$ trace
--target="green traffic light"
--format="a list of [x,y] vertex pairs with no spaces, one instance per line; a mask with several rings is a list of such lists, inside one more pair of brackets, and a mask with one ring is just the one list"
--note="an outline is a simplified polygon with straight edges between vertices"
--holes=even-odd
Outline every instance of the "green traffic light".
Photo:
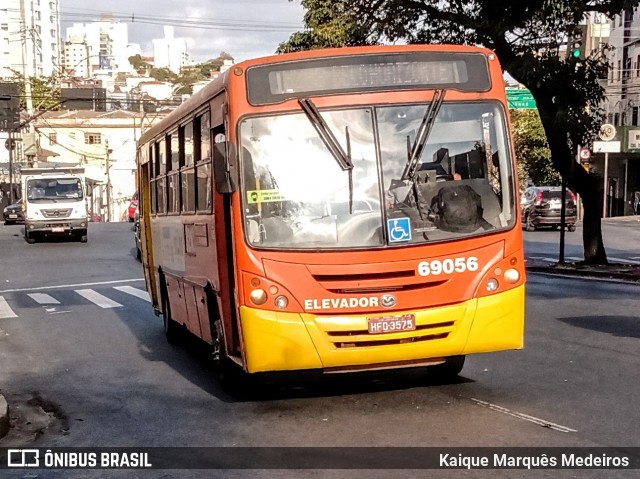
[[581,51],[579,50],[574,50],[573,53],[573,57],[575,58],[579,58],[581,55]]

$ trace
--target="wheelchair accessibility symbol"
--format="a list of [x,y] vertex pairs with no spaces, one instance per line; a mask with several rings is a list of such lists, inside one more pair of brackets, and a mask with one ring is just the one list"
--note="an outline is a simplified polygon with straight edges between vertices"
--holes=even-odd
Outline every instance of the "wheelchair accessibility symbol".
[[411,237],[410,218],[405,218],[388,219],[387,221],[389,240],[391,242],[410,241]]

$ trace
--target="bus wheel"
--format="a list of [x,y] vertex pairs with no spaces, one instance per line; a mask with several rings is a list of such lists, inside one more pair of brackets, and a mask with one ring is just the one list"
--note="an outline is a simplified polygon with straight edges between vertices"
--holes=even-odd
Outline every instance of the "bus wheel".
[[454,356],[448,357],[444,363],[428,367],[428,373],[430,377],[440,381],[450,381],[457,377],[463,368],[465,360],[464,354],[459,356]]
[[240,367],[227,357],[225,350],[224,339],[221,320],[219,319],[214,322],[214,337],[212,349],[212,356],[217,377],[222,389],[228,394],[234,396],[243,396],[247,391],[247,375],[242,371]]
[[571,232],[575,232],[576,230],[576,226],[574,223],[573,225],[569,225],[568,227],[568,231]]
[[180,327],[171,317],[170,305],[166,294],[162,294],[163,314],[164,330],[167,341],[171,344],[175,344],[179,343],[181,334]]

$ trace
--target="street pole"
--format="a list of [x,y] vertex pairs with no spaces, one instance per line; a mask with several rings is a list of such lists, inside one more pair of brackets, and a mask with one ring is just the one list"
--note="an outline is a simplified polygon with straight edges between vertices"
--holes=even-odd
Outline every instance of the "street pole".
[[604,167],[604,175],[603,198],[603,207],[602,218],[607,218],[607,197],[608,191],[607,193],[608,179],[608,152],[605,152]]
[[108,139],[105,140],[106,152],[106,165],[107,185],[107,189],[106,193],[107,199],[107,222],[111,222],[111,189],[110,172],[109,147],[108,149],[109,144]]
[[9,205],[14,204],[13,187],[13,146],[14,148],[13,139],[13,130],[9,129],[8,132],[8,143],[9,165]]

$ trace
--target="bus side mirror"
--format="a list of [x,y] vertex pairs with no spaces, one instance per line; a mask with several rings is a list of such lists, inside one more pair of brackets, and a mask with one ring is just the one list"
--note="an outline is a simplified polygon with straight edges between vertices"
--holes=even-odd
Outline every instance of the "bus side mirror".
[[228,194],[236,191],[238,182],[238,163],[234,144],[227,141],[214,144],[213,157],[213,164],[215,183],[217,192],[223,194]]

